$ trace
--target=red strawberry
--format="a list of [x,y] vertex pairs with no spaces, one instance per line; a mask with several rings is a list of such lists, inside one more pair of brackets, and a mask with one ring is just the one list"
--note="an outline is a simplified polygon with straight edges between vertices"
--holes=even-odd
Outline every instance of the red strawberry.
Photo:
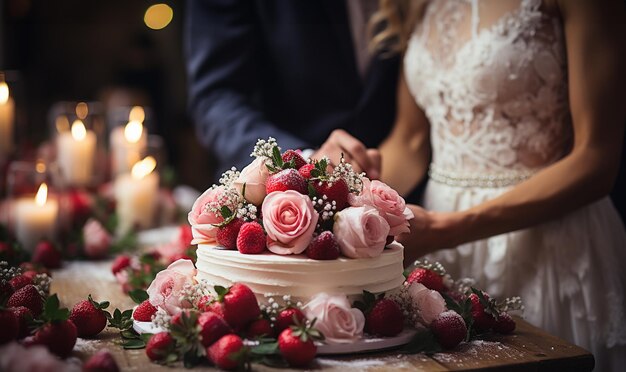
[[347,184],[344,180],[340,178],[332,182],[325,180],[315,180],[312,184],[316,192],[317,196],[321,198],[324,195],[326,195],[329,201],[335,201],[336,205],[337,211],[344,209],[348,206],[348,201],[349,189]]
[[150,360],[155,361],[163,360],[173,351],[174,345],[174,340],[171,335],[167,332],[162,332],[153,335],[149,340],[146,346],[146,354]]
[[42,264],[45,268],[59,268],[61,265],[61,261],[62,257],[60,251],[56,249],[52,243],[48,241],[41,241],[36,246],[32,260],[33,262]]
[[42,345],[46,346],[52,353],[62,358],[69,356],[75,345],[77,338],[77,329],[73,322],[69,320],[62,320],[49,323],[38,329],[35,333],[32,340],[32,344]]
[[404,316],[398,304],[393,300],[385,298],[381,298],[376,301],[373,308],[366,316],[366,322],[365,327],[367,332],[370,334],[389,337],[397,335],[402,331],[404,324]]
[[507,312],[501,312],[493,327],[493,330],[498,333],[505,334],[509,334],[514,331],[516,327],[516,323]]
[[314,168],[315,170],[315,164],[306,164],[298,169],[298,172],[307,180],[309,180],[311,177],[311,172]]
[[104,310],[109,304],[108,302],[98,303],[94,301],[90,294],[87,300],[83,300],[74,305],[70,315],[70,320],[75,324],[79,337],[92,337],[100,333],[105,327],[107,323],[107,318]]
[[333,233],[329,231],[324,231],[313,239],[306,250],[306,254],[308,258],[319,260],[330,260],[337,259],[340,253],[338,244],[335,238]]
[[131,262],[131,258],[129,256],[125,255],[120,255],[115,258],[115,259],[112,264],[111,271],[115,274],[129,266],[130,266]]
[[269,177],[266,181],[266,193],[269,194],[275,191],[281,191],[294,190],[302,194],[308,194],[308,190],[307,183],[303,176],[296,170],[289,168],[281,171]]
[[210,312],[206,312],[201,314],[198,318],[198,322],[200,329],[201,342],[204,347],[208,347],[223,336],[231,332],[230,328],[222,318],[218,315],[214,313]]
[[101,350],[90,357],[87,362],[83,366],[82,372],[118,372],[119,368],[115,360],[109,351],[105,350]]
[[422,268],[417,268],[413,270],[407,279],[407,283],[411,284],[415,282],[423,284],[426,287],[432,290],[435,290],[440,292],[444,290],[443,278],[438,274],[430,269]]
[[314,343],[314,337],[319,334],[316,330],[301,326],[299,327],[293,326],[282,331],[278,338],[278,345],[281,354],[291,367],[302,367],[308,364],[314,359],[318,349]]
[[20,289],[29,284],[33,284],[32,280],[33,279],[28,276],[27,276],[23,274],[13,277],[9,282],[14,292]]
[[149,322],[151,321],[152,317],[156,312],[157,308],[152,305],[149,300],[145,300],[135,309],[132,315],[134,319],[138,321]]
[[240,229],[244,223],[243,219],[235,218],[227,224],[219,228],[216,237],[217,242],[225,248],[228,249],[236,249],[237,237]]
[[467,334],[467,327],[461,315],[454,311],[449,310],[442,313],[431,323],[430,328],[439,343],[443,348],[450,349],[455,347],[464,340]]
[[23,306],[16,307],[9,308],[15,315],[17,317],[19,324],[19,331],[18,338],[23,338],[28,336],[29,332],[28,325],[29,319],[33,318],[32,312],[27,308]]
[[228,289],[218,286],[216,289],[218,296],[217,300],[210,305],[210,310],[218,314],[236,331],[244,329],[247,324],[257,318],[260,314],[260,309],[254,293],[245,285],[240,283],[236,283]]
[[33,316],[37,316],[42,313],[43,307],[43,298],[34,285],[29,284],[13,293],[7,302],[7,307],[14,307],[23,306],[28,308],[32,312]]
[[20,331],[20,325],[19,321],[14,312],[8,309],[0,309],[0,329],[2,330],[0,333],[0,345],[16,339]]
[[290,162],[293,158],[295,165],[295,169],[299,169],[307,164],[306,160],[296,151],[294,150],[288,149],[282,154],[282,158],[283,162],[287,163]]
[[234,334],[229,334],[224,336],[207,348],[207,355],[210,361],[219,368],[229,370],[239,367],[242,362],[241,360],[237,360],[236,355],[245,347],[241,338]]
[[266,319],[262,318],[254,321],[249,325],[246,334],[248,339],[253,339],[258,337],[269,336],[273,335],[273,331],[271,327],[271,323]]
[[266,248],[266,237],[262,227],[258,222],[247,222],[242,225],[236,240],[237,249],[243,254],[258,254],[264,252]]
[[301,324],[305,322],[306,318],[300,309],[290,307],[283,310],[276,316],[276,320],[274,324],[276,334],[280,334],[284,330],[292,325]]
[[[472,303],[472,307],[471,312],[473,319],[473,327],[475,327],[478,332],[482,332],[490,330],[494,325],[496,321],[494,316],[485,312],[485,309],[478,296],[473,292],[469,297]],[[488,295],[483,293],[484,297],[488,300]]]
[[[23,271],[22,275],[31,280],[31,283],[39,273],[33,270],[29,270],[24,272]],[[28,284],[30,284],[29,282]]]

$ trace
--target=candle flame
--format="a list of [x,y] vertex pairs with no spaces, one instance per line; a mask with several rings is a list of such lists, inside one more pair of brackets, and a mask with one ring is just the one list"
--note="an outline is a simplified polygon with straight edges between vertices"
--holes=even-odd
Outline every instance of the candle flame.
[[86,118],[88,114],[88,105],[84,102],[79,102],[77,105],[75,110],[78,118],[81,119],[81,120]]
[[131,174],[134,179],[141,179],[145,177],[153,171],[156,167],[156,161],[154,157],[149,156],[138,162],[132,167]]
[[141,138],[143,130],[143,126],[141,122],[136,120],[132,120],[125,126],[124,133],[125,137],[128,142],[133,143],[137,143]]
[[42,183],[39,188],[35,198],[35,201],[38,206],[43,206],[45,205],[47,200],[48,188],[46,184],[47,183]]
[[44,173],[46,170],[46,164],[41,160],[39,160],[36,164],[36,171],[39,173]]
[[72,125],[71,130],[72,137],[77,141],[81,141],[85,139],[86,137],[86,129],[82,121],[80,120],[75,120]]
[[0,104],[4,104],[8,102],[9,96],[9,89],[7,83],[3,81],[4,82],[0,82]]
[[140,106],[134,106],[131,110],[129,114],[129,121],[137,121],[141,123],[145,120],[145,114],[144,109]]

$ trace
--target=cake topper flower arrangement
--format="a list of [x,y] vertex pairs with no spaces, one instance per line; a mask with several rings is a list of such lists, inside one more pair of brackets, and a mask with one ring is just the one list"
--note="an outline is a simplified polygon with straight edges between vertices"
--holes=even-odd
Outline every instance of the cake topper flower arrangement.
[[234,168],[224,173],[219,183],[206,190],[197,200],[188,216],[192,228],[193,244],[209,244],[218,245],[226,249],[236,249],[245,254],[258,254],[267,251],[280,255],[305,254],[310,258],[321,260],[336,259],[341,255],[352,258],[376,257],[381,254],[390,238],[409,231],[409,221],[413,216],[402,197],[394,190],[382,182],[368,179],[364,173],[356,173],[350,164],[343,159],[332,170],[327,159],[307,161],[296,151],[290,150],[283,152],[272,137],[267,140],[259,140],[251,155],[255,159],[240,172]]

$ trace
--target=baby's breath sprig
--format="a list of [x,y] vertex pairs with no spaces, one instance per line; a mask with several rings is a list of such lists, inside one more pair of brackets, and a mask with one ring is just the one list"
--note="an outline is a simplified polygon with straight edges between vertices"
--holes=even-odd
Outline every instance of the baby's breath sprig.
[[236,216],[241,219],[247,222],[254,221],[257,219],[257,211],[258,211],[256,206],[245,201],[238,204]]
[[277,296],[270,294],[266,294],[263,296],[267,299],[267,303],[261,303],[260,306],[261,311],[271,322],[275,322],[278,315],[282,310],[289,308],[293,308],[302,309],[303,303],[299,301],[293,301],[291,295]]
[[231,187],[238,178],[240,176],[240,172],[235,168],[237,167],[233,167],[225,172],[224,172],[219,180],[220,184],[226,187]]
[[167,330],[169,330],[171,321],[171,317],[163,308],[159,307],[158,306],[157,311],[154,315],[153,314],[152,320],[155,326]]
[[430,262],[429,260],[425,259],[423,260],[416,260],[414,263],[414,267],[417,268],[421,268],[430,270],[441,276],[445,276],[446,275],[446,271],[442,264],[439,262]]
[[339,179],[343,179],[346,183],[351,193],[360,194],[362,190],[363,186],[363,179],[366,175],[364,172],[358,173],[354,170],[351,164],[346,162],[343,153],[339,164],[335,166],[335,167],[329,181],[331,181]]
[[262,157],[271,158],[274,152],[274,147],[280,152],[281,148],[279,147],[275,138],[269,136],[268,140],[259,139],[254,147],[253,151],[250,156],[255,158]]
[[319,214],[322,220],[323,221],[327,221],[332,220],[337,210],[336,203],[333,199],[331,202],[325,194],[320,197],[314,196],[312,199],[313,206]]
[[17,267],[13,267],[9,266],[8,262],[4,261],[0,261],[0,280],[10,281],[12,278],[22,273],[21,269]]

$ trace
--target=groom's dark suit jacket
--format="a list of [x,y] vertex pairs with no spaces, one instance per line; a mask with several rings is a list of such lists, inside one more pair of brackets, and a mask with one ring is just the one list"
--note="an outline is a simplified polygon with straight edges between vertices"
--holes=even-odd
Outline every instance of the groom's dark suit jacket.
[[187,16],[185,41],[191,110],[201,141],[218,159],[220,172],[234,165],[240,169],[252,160],[249,155],[257,138],[276,137],[283,148],[315,148],[322,144],[333,129],[343,128],[370,147],[377,146],[387,135],[393,123],[399,59],[375,57],[365,78],[361,79],[357,71],[346,3],[342,0],[190,0],[187,4]]

